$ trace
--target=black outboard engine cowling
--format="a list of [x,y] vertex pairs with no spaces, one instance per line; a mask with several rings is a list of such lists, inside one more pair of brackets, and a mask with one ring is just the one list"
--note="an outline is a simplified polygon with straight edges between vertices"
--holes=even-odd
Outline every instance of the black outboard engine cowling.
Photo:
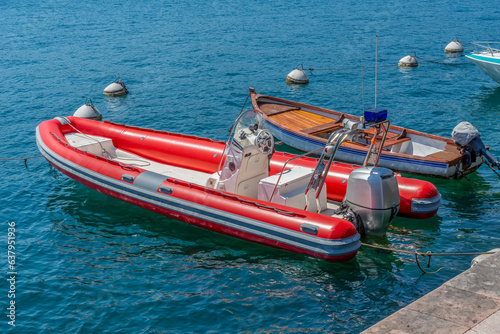
[[500,163],[486,148],[484,144],[480,138],[480,133],[471,123],[467,122],[461,122],[453,129],[452,133],[452,137],[456,144],[460,146],[463,151],[465,156],[467,157],[464,163],[464,168],[467,164],[470,165],[471,161],[474,162],[476,155],[480,156],[484,156],[492,165],[498,167],[500,170]]

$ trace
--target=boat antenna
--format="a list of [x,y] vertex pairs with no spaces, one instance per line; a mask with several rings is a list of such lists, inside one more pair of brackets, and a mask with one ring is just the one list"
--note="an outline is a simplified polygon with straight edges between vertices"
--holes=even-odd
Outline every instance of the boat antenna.
[[364,91],[364,77],[363,60],[363,56],[362,41],[360,42],[361,46],[361,62],[362,86],[362,112],[364,112],[365,108]]
[[378,41],[378,35],[376,35],[376,43],[375,60],[376,61],[375,68],[375,110],[377,107],[377,70],[378,64],[377,59]]

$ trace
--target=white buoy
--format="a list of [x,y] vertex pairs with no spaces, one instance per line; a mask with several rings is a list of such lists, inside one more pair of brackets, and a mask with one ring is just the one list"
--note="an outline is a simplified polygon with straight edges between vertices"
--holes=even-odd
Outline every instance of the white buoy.
[[[102,119],[102,115],[98,110],[93,104],[91,99],[87,98],[84,105],[77,109],[73,116],[83,118],[96,120],[100,120]],[[87,103],[88,100],[90,100],[90,103]]]
[[118,79],[118,80],[114,82],[109,85],[104,89],[103,94],[109,96],[119,96],[124,95],[128,93],[128,91],[125,86],[125,84],[120,80],[122,79]]
[[398,65],[398,66],[405,67],[416,67],[418,66],[418,62],[416,58],[414,56],[408,55],[399,60]]
[[309,81],[308,77],[305,72],[301,69],[297,68],[289,73],[286,78],[286,82],[288,83],[299,84],[307,84]]
[[457,41],[451,41],[445,48],[445,53],[459,53],[464,51],[464,49],[462,45]]

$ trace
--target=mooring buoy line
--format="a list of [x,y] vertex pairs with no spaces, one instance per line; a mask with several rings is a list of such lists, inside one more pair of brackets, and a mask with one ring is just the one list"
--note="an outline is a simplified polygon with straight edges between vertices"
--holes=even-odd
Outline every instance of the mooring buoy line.
[[[425,59],[421,57],[415,55],[415,59],[416,58],[425,62],[434,63],[434,64],[452,66],[458,66],[465,65],[473,63],[472,62],[468,62],[456,63],[443,62],[442,60],[450,59],[451,58],[447,57],[431,60]],[[464,55],[460,55],[460,56],[454,58],[464,57]]]
[[350,67],[342,68],[317,68],[319,69],[313,68],[304,68],[304,70],[307,70],[311,72],[311,75],[313,71],[333,71],[352,70],[364,69],[375,68],[389,67],[398,66],[393,64],[392,64],[391,65],[387,65],[367,66]]

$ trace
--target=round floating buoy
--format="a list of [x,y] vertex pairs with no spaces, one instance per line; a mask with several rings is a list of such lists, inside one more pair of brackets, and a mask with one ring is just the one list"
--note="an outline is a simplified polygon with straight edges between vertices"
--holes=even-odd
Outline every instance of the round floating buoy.
[[416,58],[413,56],[412,56],[409,55],[404,57],[398,62],[398,66],[405,67],[416,67],[418,66],[418,62]]
[[459,53],[464,51],[464,49],[462,45],[457,41],[451,41],[445,48],[445,53]]
[[301,69],[297,68],[289,73],[286,78],[286,82],[288,83],[301,84],[307,84],[309,81],[308,77],[305,72]]
[[104,89],[103,94],[109,96],[119,96],[124,95],[128,93],[128,91],[125,86],[125,84],[120,80],[122,79],[118,79],[118,80],[114,82],[109,85]]
[[[91,99],[87,98],[84,105],[77,109],[73,116],[83,118],[89,119],[100,120],[102,119],[102,115],[98,110],[93,104]],[[88,100],[90,100],[90,103],[87,103]]]

